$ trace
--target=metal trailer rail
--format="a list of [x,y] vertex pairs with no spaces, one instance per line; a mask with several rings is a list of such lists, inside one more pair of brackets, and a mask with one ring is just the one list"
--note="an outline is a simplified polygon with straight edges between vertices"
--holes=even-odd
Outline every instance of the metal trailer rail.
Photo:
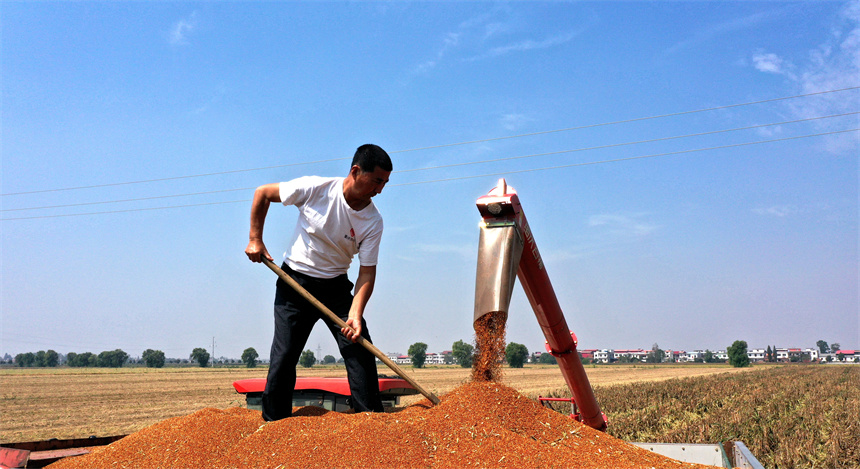
[[756,459],[743,442],[739,441],[728,441],[721,444],[696,444],[674,443],[647,443],[635,442],[631,444],[664,456],[684,462],[702,464],[728,468],[759,469],[765,469],[763,465]]

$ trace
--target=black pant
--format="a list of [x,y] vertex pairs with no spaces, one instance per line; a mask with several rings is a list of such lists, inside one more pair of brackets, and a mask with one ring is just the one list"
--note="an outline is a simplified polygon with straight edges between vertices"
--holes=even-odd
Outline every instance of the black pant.
[[[270,356],[270,363],[266,386],[262,399],[262,413],[264,420],[269,421],[290,417],[292,413],[292,399],[296,381],[296,367],[313,327],[318,320],[322,319],[336,340],[345,364],[351,395],[352,406],[356,411],[363,412],[367,411],[382,412],[383,408],[379,394],[378,379],[375,357],[372,353],[360,345],[352,342],[343,335],[339,327],[280,278],[277,283],[274,309],[275,327]],[[318,279],[294,271],[284,264],[282,269],[312,295],[346,322],[353,298],[352,293],[353,285],[345,274],[332,279]],[[370,342],[370,334],[363,318],[361,336]]]

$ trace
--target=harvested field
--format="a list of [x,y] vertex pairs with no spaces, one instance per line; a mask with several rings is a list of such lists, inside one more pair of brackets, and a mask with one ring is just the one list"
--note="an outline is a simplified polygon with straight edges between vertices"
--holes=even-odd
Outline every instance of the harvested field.
[[[266,377],[266,368],[174,368],[152,369],[141,368],[95,369],[64,368],[48,369],[0,369],[0,413],[3,417],[0,442],[32,441],[53,438],[72,438],[129,434],[166,419],[186,415],[208,407],[223,409],[243,404],[242,396],[233,391],[232,382],[239,379]],[[636,382],[659,381],[674,378],[749,371],[722,365],[644,366],[586,366],[589,378],[594,386]],[[532,398],[559,392],[566,387],[557,365],[529,365],[521,369],[503,368],[501,382]],[[405,370],[419,383],[437,396],[448,393],[471,379],[471,369],[452,366]],[[343,367],[298,368],[299,376],[346,376]],[[401,401],[404,406],[418,402],[423,398],[419,395],[405,398]],[[378,369],[383,375],[392,373],[385,366]]]
[[706,466],[681,463],[634,446],[578,423],[567,417],[545,408],[508,387],[494,382],[474,382],[459,387],[443,397],[441,404],[432,407],[426,400],[395,413],[381,414],[341,414],[330,412],[323,415],[304,417],[298,416],[264,424],[259,412],[236,408],[225,410],[207,409],[158,423],[88,455],[63,460],[49,467],[57,469],[128,467],[215,468],[225,467],[238,468],[291,467],[316,468],[361,467],[448,468],[477,467],[661,468],[702,468]]

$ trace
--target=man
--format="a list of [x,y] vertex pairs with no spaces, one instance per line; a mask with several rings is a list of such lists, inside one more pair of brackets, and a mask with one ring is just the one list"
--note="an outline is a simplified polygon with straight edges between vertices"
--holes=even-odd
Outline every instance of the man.
[[[245,251],[251,261],[260,263],[262,257],[273,260],[263,242],[263,227],[270,203],[277,202],[299,208],[299,216],[282,269],[348,324],[351,328],[340,328],[327,318],[282,280],[277,281],[275,304],[275,327],[267,382],[262,401],[263,418],[269,422],[291,416],[297,364],[315,322],[321,318],[335,337],[344,360],[355,410],[382,412],[383,408],[379,394],[377,369],[373,354],[355,342],[360,335],[370,342],[370,337],[364,317],[365,308],[374,288],[378,250],[383,229],[382,218],[371,199],[382,192],[392,170],[391,157],[381,148],[370,143],[357,148],[348,175],[344,178],[303,177],[286,182],[263,185],[256,189],[252,204],[249,243]],[[347,271],[355,253],[359,256],[360,266],[353,293],[353,285],[347,277]]]

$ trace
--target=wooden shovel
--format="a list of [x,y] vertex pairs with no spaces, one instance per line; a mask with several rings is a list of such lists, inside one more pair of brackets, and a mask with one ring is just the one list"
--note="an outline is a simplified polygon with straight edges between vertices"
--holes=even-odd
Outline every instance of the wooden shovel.
[[[344,321],[318,300],[279,267],[263,255],[261,255],[262,262],[302,296],[336,324],[342,328],[352,328]],[[430,400],[432,404],[436,405],[440,403],[439,398],[427,391],[416,382],[401,368],[370,342],[358,335],[356,342],[368,350],[381,361],[399,376],[409,383],[424,396]]]

